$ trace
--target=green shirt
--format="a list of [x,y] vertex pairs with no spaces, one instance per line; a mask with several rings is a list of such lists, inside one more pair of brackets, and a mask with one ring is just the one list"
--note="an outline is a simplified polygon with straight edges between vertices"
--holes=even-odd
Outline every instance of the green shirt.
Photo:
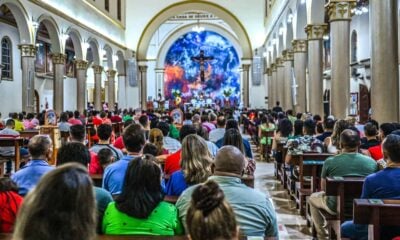
[[[371,158],[367,156],[357,153],[343,153],[328,158],[325,161],[322,169],[321,178],[325,179],[328,177],[343,177],[348,176],[359,177],[363,177],[373,173],[378,170],[376,162]],[[327,199],[327,205],[332,211],[336,212],[336,197],[328,196]]]
[[178,140],[179,138],[179,131],[174,124],[170,124],[169,135],[170,137]]
[[166,202],[160,202],[159,204],[148,217],[147,219],[139,219],[128,215],[119,211],[116,207],[115,202],[111,202],[108,206],[105,212],[103,220],[103,232],[107,235],[155,235],[164,236],[183,235],[183,228],[179,220],[177,210],[175,206]]

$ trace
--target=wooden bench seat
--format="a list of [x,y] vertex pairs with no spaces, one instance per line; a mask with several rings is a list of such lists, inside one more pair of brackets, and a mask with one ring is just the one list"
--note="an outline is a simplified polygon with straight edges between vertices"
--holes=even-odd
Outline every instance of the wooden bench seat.
[[19,168],[21,160],[20,152],[20,148],[21,146],[22,148],[24,139],[20,137],[13,138],[11,137],[1,137],[0,140],[0,147],[14,147],[15,155],[13,156],[0,156],[0,160],[1,158],[2,160],[0,164],[0,176],[4,176],[4,162],[8,161],[9,160],[14,160],[15,168],[16,172]]
[[369,239],[378,240],[381,238],[381,232],[382,226],[400,226],[400,200],[388,200],[354,199],[353,217],[354,223],[359,224],[369,224]]

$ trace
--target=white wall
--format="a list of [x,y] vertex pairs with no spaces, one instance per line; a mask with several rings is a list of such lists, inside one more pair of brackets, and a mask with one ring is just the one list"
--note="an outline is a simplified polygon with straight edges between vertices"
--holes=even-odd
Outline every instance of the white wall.
[[[22,85],[22,78],[21,63],[20,50],[18,49],[18,45],[20,41],[19,34],[17,28],[4,24],[0,22],[0,41],[4,36],[8,36],[12,43],[12,59],[13,81],[2,81],[0,84],[0,111],[3,116],[7,116],[9,112],[18,112],[22,111],[22,97],[21,93]],[[1,47],[0,50],[1,53]]]
[[35,90],[38,92],[39,96],[39,110],[41,111],[45,109],[46,100],[47,101],[49,109],[53,109],[53,77],[45,78],[35,76]]
[[75,78],[70,78],[66,77],[65,79],[64,77],[64,110],[66,110],[73,111],[77,109],[77,79]]

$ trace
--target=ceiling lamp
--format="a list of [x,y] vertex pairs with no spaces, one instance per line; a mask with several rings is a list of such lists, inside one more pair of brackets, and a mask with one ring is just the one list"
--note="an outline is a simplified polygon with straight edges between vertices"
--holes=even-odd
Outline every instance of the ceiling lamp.
[[356,6],[356,7],[351,10],[353,14],[358,15],[358,16],[369,12],[369,0],[358,0]]
[[197,23],[192,29],[192,31],[194,31],[198,33],[202,32],[206,29],[204,27],[200,26],[200,15],[201,14],[197,13]]

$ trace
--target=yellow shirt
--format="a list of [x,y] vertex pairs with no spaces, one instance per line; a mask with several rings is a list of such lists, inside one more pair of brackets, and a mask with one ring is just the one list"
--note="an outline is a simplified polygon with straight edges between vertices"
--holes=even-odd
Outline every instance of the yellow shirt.
[[15,125],[14,130],[19,132],[24,130],[24,126],[22,122],[16,119],[13,119],[15,123]]

